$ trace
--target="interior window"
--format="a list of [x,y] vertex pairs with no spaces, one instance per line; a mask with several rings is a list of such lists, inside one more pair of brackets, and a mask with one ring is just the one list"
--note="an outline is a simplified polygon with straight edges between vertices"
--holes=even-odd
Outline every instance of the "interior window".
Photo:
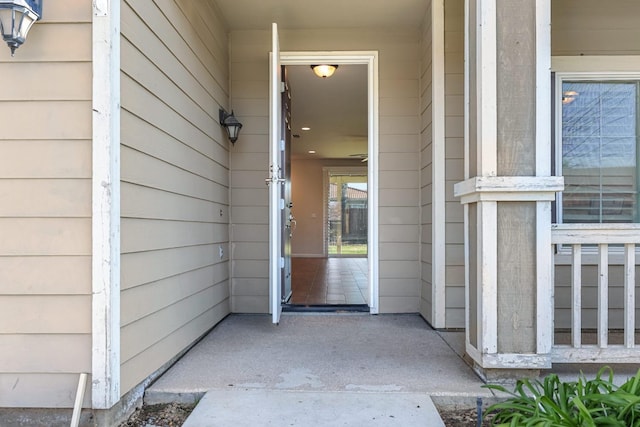
[[638,222],[638,125],[639,115],[638,100],[640,81],[608,81],[562,80],[561,85],[562,90],[561,109],[561,173],[565,179],[565,188],[561,198],[561,215],[563,223],[615,223]]

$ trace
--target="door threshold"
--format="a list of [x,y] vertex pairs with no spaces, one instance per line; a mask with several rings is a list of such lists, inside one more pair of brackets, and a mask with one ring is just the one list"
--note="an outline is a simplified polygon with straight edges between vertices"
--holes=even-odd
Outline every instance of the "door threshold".
[[368,313],[370,310],[369,306],[365,304],[319,304],[315,305],[311,304],[310,305],[304,304],[287,304],[282,306],[282,312],[303,312],[312,313],[316,312],[323,313],[333,313],[356,312],[360,313],[364,312]]

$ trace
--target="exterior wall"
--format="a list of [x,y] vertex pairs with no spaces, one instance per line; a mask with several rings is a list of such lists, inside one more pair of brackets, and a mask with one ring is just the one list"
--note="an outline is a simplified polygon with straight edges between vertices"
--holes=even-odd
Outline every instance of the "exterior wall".
[[432,9],[430,4],[424,19],[420,42],[420,105],[421,123],[420,132],[421,168],[420,173],[421,181],[420,185],[421,207],[421,273],[422,279],[420,309],[421,315],[433,325],[433,243],[432,239],[433,233],[433,172],[432,168],[433,164],[433,82],[432,53],[433,49],[432,38]]
[[[68,408],[73,406],[79,373],[91,373],[91,113],[92,106],[91,63],[91,1],[71,0],[67,2],[50,2],[46,5],[45,18],[34,25],[25,44],[16,51],[14,59],[4,42],[0,48],[0,73],[6,81],[0,93],[0,227],[2,235],[0,245],[0,407],[35,407]],[[88,391],[84,406],[90,405],[91,397]]]
[[[389,32],[366,30],[336,30],[329,32],[317,30],[288,31],[280,29],[280,49],[284,51],[379,50],[380,130],[379,186],[380,224],[380,312],[417,312],[420,304],[419,217],[418,96],[419,58],[419,34],[412,31]],[[270,50],[270,33],[263,31],[237,31],[231,33],[231,69],[233,105],[244,124],[242,139],[231,150],[231,201],[233,208],[231,215],[231,239],[233,243],[232,279],[232,308],[234,312],[268,312],[268,195],[264,180],[268,175],[268,54]]]
[[552,0],[552,55],[639,55],[640,47],[637,42],[640,38],[640,3],[634,0],[618,0],[611,2],[604,2],[596,0]]
[[464,258],[463,207],[453,193],[453,185],[464,180],[464,0],[446,0],[445,5],[445,157],[445,178],[446,186],[445,207],[446,229],[446,328],[460,328],[465,327]]
[[[609,55],[640,55],[640,46],[636,43],[640,36],[640,3],[633,0],[620,0],[613,2],[600,2],[596,0],[553,0],[552,5],[552,54],[556,56]],[[571,299],[570,294],[571,275],[568,255],[557,254],[556,259],[555,278],[556,288],[555,293],[556,311],[555,316],[556,328],[570,328],[571,317],[570,308]],[[585,328],[595,328],[597,315],[597,284],[595,280],[597,273],[596,256],[584,255],[582,276],[584,281],[583,300],[583,323]],[[609,296],[609,320],[611,328],[621,328],[623,324],[623,312],[622,293],[623,289],[622,266],[612,266],[621,262],[622,256],[611,258],[612,265],[609,270],[610,291]],[[640,327],[640,308],[635,316]]]
[[[444,239],[444,274],[438,274],[441,281],[440,286],[445,286],[445,315],[443,326],[449,328],[464,328],[464,257],[463,208],[459,201],[453,194],[453,186],[464,179],[464,64],[464,0],[444,1],[444,134],[445,156]],[[434,154],[433,137],[433,119],[432,102],[434,102],[432,64],[431,15],[425,18],[422,39],[422,51],[423,65],[421,102],[422,106],[422,195],[422,297],[421,314],[434,325],[436,320],[431,318],[433,311],[432,301],[434,269],[433,215],[434,187],[433,158]]]
[[326,207],[324,203],[324,182],[323,167],[347,167],[362,168],[364,164],[357,160],[346,160],[326,159],[322,160],[308,159],[293,159],[291,167],[291,179],[292,199],[294,204],[293,212],[297,222],[292,241],[292,256],[308,256],[320,257],[324,256],[324,231]]
[[228,141],[218,122],[218,106],[228,107],[228,46],[226,30],[216,10],[207,3],[184,0],[153,2],[146,0],[126,0],[122,3],[121,78],[122,93],[121,164],[121,394],[125,393],[174,357],[229,313],[228,250],[228,190],[229,186]]

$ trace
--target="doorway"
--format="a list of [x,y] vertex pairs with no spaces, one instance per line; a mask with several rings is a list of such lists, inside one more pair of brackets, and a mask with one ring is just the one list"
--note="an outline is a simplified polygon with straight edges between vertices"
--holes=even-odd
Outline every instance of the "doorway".
[[[297,224],[292,238],[292,296],[289,303],[293,305],[328,306],[349,305],[362,305],[370,312],[377,313],[378,276],[377,241],[377,201],[368,194],[377,181],[377,55],[373,53],[354,54],[349,52],[321,54],[281,53],[281,63],[285,66],[291,95],[292,153],[292,200]],[[314,76],[310,65],[317,62],[339,65],[334,76],[325,79]],[[347,86],[324,98],[310,97],[308,90],[312,84],[321,85],[320,93],[328,94],[332,83],[344,85],[347,80]],[[329,119],[327,114],[313,117],[308,114],[313,108],[333,112],[333,119]],[[353,92],[355,84],[359,98],[351,99],[341,98],[341,94]]]
[[368,249],[368,182],[366,168],[354,168],[350,169],[325,167],[325,195],[324,199],[325,211],[325,217],[328,223],[328,232],[325,236],[326,252],[328,257],[345,257],[356,258],[367,257]]

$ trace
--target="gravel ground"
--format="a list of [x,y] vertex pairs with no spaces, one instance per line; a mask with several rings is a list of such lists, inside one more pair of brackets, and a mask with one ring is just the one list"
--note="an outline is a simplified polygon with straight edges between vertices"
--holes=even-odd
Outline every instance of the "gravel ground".
[[189,405],[173,403],[167,404],[145,405],[141,408],[137,408],[136,410],[126,422],[121,423],[119,427],[177,427],[182,426],[186,419],[195,407],[195,404]]

